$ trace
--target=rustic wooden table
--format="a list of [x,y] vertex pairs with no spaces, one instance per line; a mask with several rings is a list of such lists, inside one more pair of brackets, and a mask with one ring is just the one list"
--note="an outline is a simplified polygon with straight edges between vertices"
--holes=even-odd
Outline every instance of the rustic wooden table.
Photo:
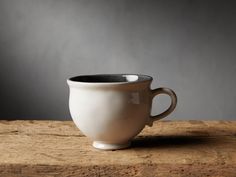
[[0,177],[15,177],[42,176],[46,177],[57,176],[90,176],[151,176],[159,176],[163,177],[168,176],[217,176],[236,177],[236,121],[162,121],[155,123],[152,128],[146,127],[140,135],[133,140],[131,148],[123,150],[111,151],[103,151],[95,149],[91,146],[91,142],[88,138],[84,137],[71,121],[0,121]]

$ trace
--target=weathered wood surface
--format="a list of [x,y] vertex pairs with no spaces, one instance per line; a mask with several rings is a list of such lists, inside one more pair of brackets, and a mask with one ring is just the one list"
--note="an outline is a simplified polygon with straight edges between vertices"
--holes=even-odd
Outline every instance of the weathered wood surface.
[[103,151],[95,149],[91,146],[91,142],[88,138],[84,137],[71,121],[0,121],[0,177],[39,176],[51,177],[56,176],[121,176],[159,176],[163,177],[168,176],[215,176],[236,177],[236,121],[162,121],[155,123],[152,128],[146,127],[143,131],[132,143],[132,147],[128,149],[115,151]]

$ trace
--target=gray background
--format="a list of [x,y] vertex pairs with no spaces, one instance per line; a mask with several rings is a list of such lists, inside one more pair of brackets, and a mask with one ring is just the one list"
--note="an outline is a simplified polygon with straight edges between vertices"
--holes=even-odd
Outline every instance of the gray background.
[[[71,76],[82,74],[109,73],[140,73],[154,76],[153,88],[163,86],[172,88],[177,94],[179,100],[177,110],[167,118],[174,119],[235,119],[236,107],[235,77],[236,73],[236,1],[214,1],[200,0],[196,1],[182,0],[141,0],[63,0],[0,0],[0,118],[5,119],[70,119],[68,108],[68,88],[66,84],[66,79]],[[154,100],[153,113],[157,113],[165,109],[169,103],[168,96],[163,96]]]

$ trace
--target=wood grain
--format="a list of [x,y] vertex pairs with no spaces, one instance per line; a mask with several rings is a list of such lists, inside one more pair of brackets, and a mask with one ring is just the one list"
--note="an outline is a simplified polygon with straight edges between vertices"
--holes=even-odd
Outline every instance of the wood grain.
[[131,148],[123,150],[111,151],[103,151],[95,149],[91,146],[91,141],[80,132],[71,121],[0,121],[0,177],[33,176],[42,176],[50,177],[59,176],[131,176],[219,176],[236,177],[236,121],[162,121],[155,123],[153,127],[146,127],[141,134],[133,140]]

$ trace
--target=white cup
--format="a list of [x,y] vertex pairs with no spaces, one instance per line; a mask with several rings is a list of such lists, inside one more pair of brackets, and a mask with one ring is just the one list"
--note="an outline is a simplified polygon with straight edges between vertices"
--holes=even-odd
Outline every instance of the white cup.
[[[141,132],[145,125],[152,126],[153,122],[163,118],[170,114],[175,109],[177,101],[176,95],[170,88],[160,88],[152,90],[150,88],[152,77],[146,75],[130,74],[105,74],[101,75],[85,75],[69,78],[67,82],[70,88],[69,105],[71,115],[74,122],[84,135],[92,139],[94,147],[99,149],[108,150],[127,148],[130,144],[131,139]],[[160,94],[168,94],[171,98],[171,104],[169,108],[161,114],[154,116],[150,116],[153,97]]]

